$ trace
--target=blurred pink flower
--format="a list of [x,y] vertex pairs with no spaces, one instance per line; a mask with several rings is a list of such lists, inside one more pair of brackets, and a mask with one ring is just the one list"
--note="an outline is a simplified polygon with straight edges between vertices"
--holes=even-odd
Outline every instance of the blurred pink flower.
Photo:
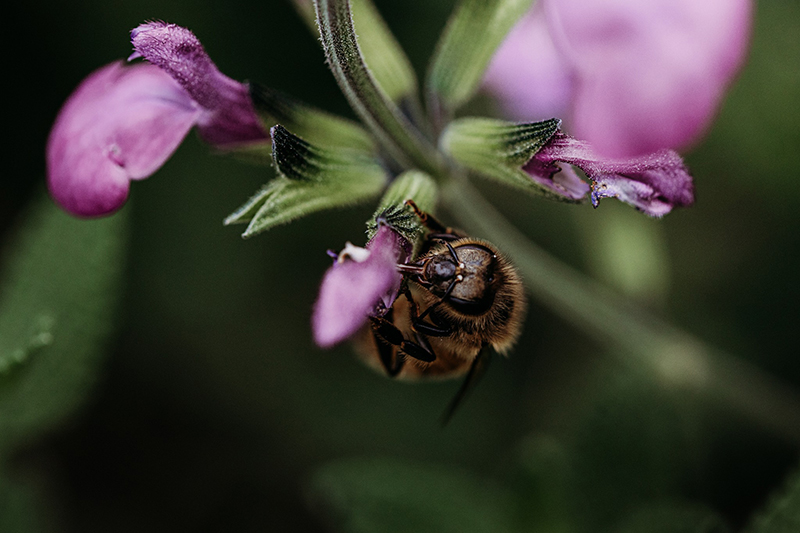
[[397,264],[406,262],[411,252],[411,244],[388,225],[382,225],[364,249],[349,244],[338,256],[337,260],[324,276],[317,301],[314,307],[312,321],[314,340],[320,347],[328,348],[351,337],[367,322],[369,316],[379,315],[381,311],[391,308],[401,286],[402,276],[397,269]]
[[577,137],[588,141],[599,153],[611,157],[627,157],[647,154],[665,148],[684,148],[696,141],[707,130],[727,87],[744,61],[749,40],[752,11],[752,0],[542,0],[511,32],[496,54],[487,72],[484,86],[497,96],[509,118],[528,121],[563,115],[568,130]]
[[136,52],[133,57],[143,57],[152,63],[127,66],[117,61],[92,73],[80,84],[61,109],[48,139],[47,152],[48,187],[53,197],[65,210],[79,216],[103,216],[119,209],[126,201],[131,180],[139,180],[151,176],[172,154],[194,125],[204,140],[222,149],[239,144],[266,140],[269,136],[260,125],[246,86],[227,77],[218,70],[193,34],[184,28],[160,22],[141,25],[131,33]]

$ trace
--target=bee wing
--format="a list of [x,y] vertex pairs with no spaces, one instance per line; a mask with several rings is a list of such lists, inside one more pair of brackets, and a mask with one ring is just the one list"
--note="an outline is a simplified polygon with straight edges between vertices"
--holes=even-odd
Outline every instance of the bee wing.
[[478,354],[473,361],[467,374],[461,386],[455,396],[446,409],[441,418],[441,425],[445,426],[449,421],[458,407],[479,381],[488,367],[490,356],[489,350],[484,348]]

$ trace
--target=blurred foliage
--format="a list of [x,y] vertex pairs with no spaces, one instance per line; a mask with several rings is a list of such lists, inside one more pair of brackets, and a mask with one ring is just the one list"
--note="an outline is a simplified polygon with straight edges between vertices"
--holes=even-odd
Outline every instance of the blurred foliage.
[[16,532],[35,533],[47,531],[38,501],[35,495],[35,491],[28,487],[13,483],[6,477],[0,474],[0,531],[7,532]]
[[730,531],[714,513],[701,506],[682,504],[665,503],[653,506],[648,506],[637,510],[611,530],[615,533],[725,533]]
[[[59,383],[37,398],[50,401],[35,424],[7,434],[8,411],[2,411],[3,467],[0,471],[0,531],[358,531],[451,526],[462,531],[481,530],[490,518],[510,530],[560,532],[677,532],[788,531],[797,512],[796,481],[784,482],[798,462],[797,446],[754,426],[721,407],[668,388],[641,369],[623,367],[585,336],[533,300],[521,342],[508,359],[496,362],[447,428],[438,428],[437,419],[458,383],[408,385],[387,380],[360,366],[347,345],[324,353],[310,341],[309,314],[320,278],[330,262],[324,250],[367,241],[363,228],[375,205],[318,213],[246,241],[221,221],[272,176],[272,170],[209,154],[193,135],[152,179],[133,183],[130,206],[104,221],[75,221],[36,202],[44,174],[43,150],[51,122],[69,92],[94,68],[130,54],[127,31],[146,19],[163,19],[192,28],[226,75],[258,81],[326,110],[353,118],[323,61],[319,43],[287,2],[147,0],[128,4],[90,0],[76,3],[12,4],[7,20],[29,22],[31,35],[22,51],[8,55],[12,142],[0,186],[0,278],[28,279],[24,297],[0,321],[2,361],[17,353],[0,386],[0,407],[11,386],[40,367]],[[796,196],[800,133],[800,5],[794,0],[760,0],[750,61],[732,88],[708,137],[686,157],[697,182],[698,204],[655,222],[605,201],[598,210],[521,196],[498,187],[484,190],[530,238],[569,263],[622,290],[707,341],[747,359],[798,389],[800,372],[795,343],[800,291]],[[454,1],[375,1],[421,78]],[[82,346],[84,362],[58,368],[46,358],[88,324],[87,317],[118,328],[103,355],[93,348],[103,335]],[[83,304],[49,309],[33,305],[53,287],[62,287]],[[113,284],[125,273],[120,314],[97,312],[114,307]],[[49,238],[22,230],[27,210]],[[36,241],[42,254],[29,267],[17,267]],[[131,229],[127,259],[113,239]],[[463,112],[478,115],[490,104],[480,99]],[[77,265],[65,259],[72,253],[92,260]],[[105,246],[87,246],[74,232]],[[13,303],[0,293],[3,311]]]
[[323,467],[313,478],[310,502],[331,515],[337,530],[349,532],[525,531],[572,532],[611,531],[621,533],[724,533],[729,531],[722,518],[707,506],[690,501],[686,488],[693,480],[703,446],[697,439],[702,435],[699,413],[692,417],[686,401],[673,391],[660,389],[658,383],[639,372],[619,368],[615,375],[598,376],[581,411],[570,423],[571,427],[555,436],[535,434],[525,439],[507,466],[492,479],[475,478],[457,468],[441,464],[424,464],[388,459],[353,459],[336,461]]
[[328,465],[318,472],[312,482],[312,499],[320,499],[333,515],[338,530],[351,533],[408,532],[462,532],[466,531],[503,533],[515,530],[511,524],[513,501],[510,494],[500,488],[489,486],[468,473],[441,466],[388,459],[358,459],[341,461]]
[[11,243],[0,289],[0,461],[5,452],[39,432],[52,429],[83,400],[94,380],[106,338],[116,318],[115,309],[124,267],[125,214],[105,220],[89,222],[73,219],[42,195],[25,218],[16,241]]
[[751,533],[788,533],[800,530],[800,475],[796,471],[791,479],[787,482],[785,490],[775,496],[766,508],[760,513],[747,530]]

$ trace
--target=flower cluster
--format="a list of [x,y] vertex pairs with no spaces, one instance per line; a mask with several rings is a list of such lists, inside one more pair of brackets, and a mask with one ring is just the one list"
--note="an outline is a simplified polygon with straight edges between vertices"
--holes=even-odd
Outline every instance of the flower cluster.
[[[433,101],[431,127],[417,129],[421,107],[413,105],[416,82],[385,35],[371,44],[370,37],[385,30],[383,25],[368,26],[359,41],[365,48],[363,57],[377,57],[384,46],[387,59],[371,71],[360,67],[361,50],[336,50],[343,40],[326,40],[324,30],[354,33],[346,1],[317,2],[317,16],[331,19],[320,24],[328,59],[341,85],[360,84],[361,91],[345,90],[367,128],[304,105],[265,88],[242,84],[221,73],[190,30],[160,21],[144,24],[130,32],[134,51],[129,60],[144,59],[127,65],[117,61],[90,74],[67,100],[54,124],[47,146],[48,185],[52,196],[66,211],[81,217],[104,216],[118,210],[128,198],[130,182],[151,176],[167,160],[193,127],[209,145],[226,151],[261,144],[271,149],[278,176],[228,219],[228,223],[249,222],[247,236],[316,210],[375,198],[398,178],[388,168],[423,169],[433,176],[408,181],[435,189],[453,166],[531,192],[576,203],[588,198],[595,207],[601,198],[615,197],[656,218],[693,203],[693,182],[680,156],[674,150],[696,141],[709,124],[727,86],[744,59],[751,8],[749,0],[542,0],[519,22],[499,48],[482,81],[509,115],[529,121],[564,114],[567,134],[556,119],[519,124],[485,119],[460,119],[441,124],[448,116],[446,88]],[[348,245],[326,274],[314,312],[313,326],[316,343],[327,348],[350,337],[372,316],[381,316],[393,303],[404,280],[396,265],[410,261],[422,226],[409,218],[403,201],[414,197],[413,186],[401,197],[383,198],[381,213],[394,212],[397,217],[382,217],[365,249]],[[463,55],[459,64],[479,64],[469,54],[481,54],[481,42],[474,46],[442,45]],[[460,79],[443,65],[432,71],[448,73],[429,83],[435,97],[437,80]],[[442,135],[434,142],[420,131],[435,131],[442,125]],[[476,38],[458,33],[459,21],[452,23],[454,39]],[[481,17],[464,8],[454,16]],[[416,111],[407,117],[401,109]]]

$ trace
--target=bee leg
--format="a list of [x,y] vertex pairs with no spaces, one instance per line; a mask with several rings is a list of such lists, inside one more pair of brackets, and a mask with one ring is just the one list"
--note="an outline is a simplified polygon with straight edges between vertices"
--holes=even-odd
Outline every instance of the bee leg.
[[[410,304],[410,312],[412,327],[418,334],[418,340],[422,337],[419,334],[436,337],[443,337],[448,336],[452,333],[452,329],[444,327],[440,324],[436,323],[432,315],[427,315],[436,304],[430,306],[420,317],[419,312],[419,308],[414,299],[409,289],[406,287],[404,294]],[[425,316],[430,316],[431,320],[434,324],[429,323],[424,321]],[[427,342],[424,343],[419,343],[427,346]]]
[[[395,378],[403,368],[405,361],[405,356],[398,351],[395,347],[384,340],[373,329],[373,335],[378,352],[379,359],[387,373],[388,377]],[[390,307],[384,316],[385,320],[392,322],[393,309]]]
[[411,341],[404,341],[400,348],[402,352],[418,360],[429,363],[436,360],[436,356],[430,347],[426,347],[418,343]]
[[475,358],[461,386],[453,399],[443,414],[441,420],[442,426],[446,425],[452,417],[455,411],[465,398],[469,392],[473,389],[485,372],[488,366],[489,360],[489,355],[484,348]]
[[436,337],[445,337],[452,334],[452,328],[443,327],[425,322],[424,320],[414,319],[412,321],[412,325],[415,331],[424,335]]
[[391,345],[396,346],[405,354],[409,356],[424,362],[431,362],[435,360],[436,356],[431,349],[413,341],[406,340],[400,330],[391,322],[383,318],[375,317],[370,317],[375,335],[381,340]]
[[420,210],[413,200],[409,199],[404,202],[405,204],[411,207],[421,222],[432,234],[444,239],[453,240],[460,238],[460,236],[455,235],[456,232],[440,223],[437,219],[428,213]]
[[373,333],[378,351],[379,357],[380,360],[389,377],[393,378],[397,376],[404,366],[405,358],[395,347],[382,340],[377,334]]

